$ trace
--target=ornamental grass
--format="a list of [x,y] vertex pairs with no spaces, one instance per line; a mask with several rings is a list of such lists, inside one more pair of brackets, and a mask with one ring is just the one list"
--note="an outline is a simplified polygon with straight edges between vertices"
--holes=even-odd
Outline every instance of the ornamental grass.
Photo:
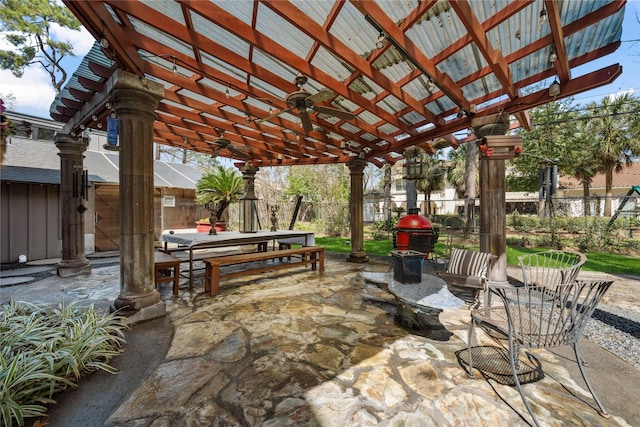
[[69,387],[75,387],[82,376],[97,370],[116,373],[116,369],[108,364],[109,360],[122,352],[125,341],[124,332],[127,328],[124,317],[114,314],[99,315],[93,307],[80,308],[73,305],[63,306],[47,311],[29,303],[13,302],[0,307],[0,425],[9,426],[15,425],[24,426],[25,418],[38,417],[46,415],[46,405],[54,403],[55,394]]

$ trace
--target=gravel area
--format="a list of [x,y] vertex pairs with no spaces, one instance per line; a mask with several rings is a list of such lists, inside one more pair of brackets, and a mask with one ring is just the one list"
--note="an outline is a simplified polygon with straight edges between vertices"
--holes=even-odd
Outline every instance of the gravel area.
[[586,324],[584,332],[584,337],[595,342],[601,346],[640,370],[640,312],[601,303],[594,313],[591,320]]

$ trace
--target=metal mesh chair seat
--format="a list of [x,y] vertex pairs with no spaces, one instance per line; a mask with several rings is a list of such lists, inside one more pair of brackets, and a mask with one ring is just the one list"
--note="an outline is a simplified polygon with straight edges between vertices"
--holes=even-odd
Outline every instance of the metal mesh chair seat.
[[[489,334],[493,339],[505,341],[514,382],[535,424],[539,425],[535,416],[524,395],[520,379],[522,364],[519,357],[520,347],[533,348],[551,348],[569,344],[573,347],[580,371],[585,382],[600,410],[601,416],[609,416],[597,397],[587,378],[579,352],[578,343],[586,324],[601,299],[613,281],[589,283],[579,282],[558,285],[527,287],[497,286],[489,286],[488,291],[498,296],[501,303],[472,310],[467,351],[468,375],[473,378],[473,357],[474,353],[472,349],[473,329],[476,325]],[[533,354],[527,353],[529,360],[539,363]]]

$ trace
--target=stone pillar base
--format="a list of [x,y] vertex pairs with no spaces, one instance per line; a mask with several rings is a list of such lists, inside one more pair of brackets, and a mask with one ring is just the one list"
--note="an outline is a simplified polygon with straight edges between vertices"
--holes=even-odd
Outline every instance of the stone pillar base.
[[142,295],[126,295],[120,294],[114,302],[114,309],[126,311],[136,311],[141,310],[146,307],[147,308],[157,303],[160,299],[160,295],[158,291],[154,289],[153,291]]
[[[136,310],[120,310],[118,313],[126,318],[125,323],[130,326],[147,321],[166,316],[166,305],[164,301],[160,301],[152,305]],[[116,309],[112,307],[112,313]]]
[[62,278],[71,277],[82,275],[91,275],[91,266],[87,258],[82,258],[75,260],[64,260],[59,263],[57,269],[57,275]]
[[364,254],[355,254],[351,253],[348,257],[346,261],[348,262],[359,263],[364,263],[369,262],[369,258]]

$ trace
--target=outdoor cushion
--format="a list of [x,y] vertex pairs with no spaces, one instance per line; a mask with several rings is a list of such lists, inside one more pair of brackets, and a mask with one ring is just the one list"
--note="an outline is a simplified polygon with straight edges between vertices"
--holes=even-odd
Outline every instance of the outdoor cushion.
[[450,259],[446,273],[465,276],[486,277],[488,270],[492,254],[482,252],[478,252],[456,248],[452,248]]

